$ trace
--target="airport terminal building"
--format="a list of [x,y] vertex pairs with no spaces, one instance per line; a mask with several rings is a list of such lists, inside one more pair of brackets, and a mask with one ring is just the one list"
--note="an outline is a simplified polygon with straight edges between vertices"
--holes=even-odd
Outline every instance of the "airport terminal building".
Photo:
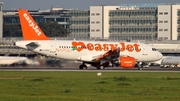
[[[150,3],[152,4],[122,4],[118,6],[108,6],[104,5],[96,6],[90,6],[90,10],[67,9],[59,8],[53,8],[50,10],[29,10],[34,19],[38,22],[56,21],[63,26],[70,32],[69,37],[79,39],[99,39],[122,40],[128,40],[126,39],[133,40],[180,40],[180,4],[156,4]],[[3,10],[3,23],[9,24],[11,23],[15,24],[19,24],[19,20],[17,10]]]
[[119,6],[91,6],[90,9],[91,14],[90,15],[90,37],[98,37],[116,39],[120,39],[124,40],[128,39],[133,40],[180,40],[180,5],[174,4],[137,4],[135,5],[131,4],[127,4],[125,5],[123,4]]

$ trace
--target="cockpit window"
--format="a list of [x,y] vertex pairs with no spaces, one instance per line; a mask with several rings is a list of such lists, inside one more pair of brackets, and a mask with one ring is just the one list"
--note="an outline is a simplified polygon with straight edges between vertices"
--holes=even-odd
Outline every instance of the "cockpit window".
[[158,51],[154,48],[152,48],[152,51]]

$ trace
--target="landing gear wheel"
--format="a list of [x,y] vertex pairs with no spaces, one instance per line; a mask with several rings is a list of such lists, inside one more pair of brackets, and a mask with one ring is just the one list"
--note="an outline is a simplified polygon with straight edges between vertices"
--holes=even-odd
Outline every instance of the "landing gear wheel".
[[80,64],[79,69],[83,69],[83,65],[81,65]]
[[98,66],[97,69],[105,69],[105,67],[103,66]]
[[87,66],[85,65],[81,65],[80,64],[79,69],[87,69]]
[[85,65],[83,65],[83,69],[87,69],[87,66]]
[[100,69],[105,69],[105,67],[104,66],[100,66]]

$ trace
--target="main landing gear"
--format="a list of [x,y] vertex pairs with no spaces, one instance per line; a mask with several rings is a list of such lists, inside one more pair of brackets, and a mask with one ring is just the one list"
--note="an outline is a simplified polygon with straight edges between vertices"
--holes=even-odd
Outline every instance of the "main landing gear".
[[[87,66],[83,64],[79,66],[79,69],[87,69]],[[95,68],[99,69],[105,69],[105,67],[101,65],[100,65]]]
[[[105,66],[103,65],[96,65],[90,64],[95,67],[99,70],[101,69],[101,70],[105,69]],[[90,67],[85,64],[81,64],[79,67],[79,69],[87,69],[87,67]]]
[[79,69],[87,69],[87,66],[84,64],[83,64],[79,66]]
[[96,69],[104,69],[106,68],[102,65],[100,65],[96,67],[98,68]]
[[96,67],[98,69],[102,69],[100,70],[106,69],[104,68],[109,66],[109,62],[105,62],[101,64],[99,63],[101,62],[91,63],[85,63],[83,62],[79,67],[79,69],[88,69],[86,68],[91,66],[89,65]]

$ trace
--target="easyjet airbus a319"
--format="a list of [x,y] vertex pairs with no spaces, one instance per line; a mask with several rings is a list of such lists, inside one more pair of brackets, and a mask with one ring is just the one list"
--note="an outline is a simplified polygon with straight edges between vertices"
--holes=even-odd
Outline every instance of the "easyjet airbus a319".
[[105,67],[109,67],[109,65],[113,66],[118,64],[120,67],[127,68],[132,68],[134,67],[136,63],[140,65],[144,63],[148,63],[159,60],[162,58],[162,54],[150,45],[141,43],[125,42],[120,42],[98,41],[86,41],[64,40],[52,40],[46,36],[28,12],[29,11],[22,9],[18,10],[23,36],[24,41],[17,41],[15,44],[16,46],[24,48],[35,52],[49,56],[56,57],[62,59],[78,61],[82,61],[82,64],[78,67],[81,69],[85,69],[87,68],[87,64],[90,64],[98,69],[104,69]]

